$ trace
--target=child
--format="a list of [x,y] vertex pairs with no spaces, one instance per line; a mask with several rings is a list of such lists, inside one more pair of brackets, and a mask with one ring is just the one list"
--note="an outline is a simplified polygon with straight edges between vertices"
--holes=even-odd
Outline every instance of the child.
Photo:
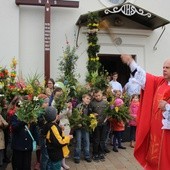
[[129,108],[130,115],[132,116],[132,120],[129,121],[130,131],[130,145],[133,149],[135,145],[135,141],[136,127],[137,124],[136,123],[137,114],[139,107],[139,95],[137,94],[136,94],[132,95],[132,96]]
[[47,106],[48,108],[49,100],[49,99],[47,95],[43,94],[39,94],[38,97],[38,98],[43,100],[42,107],[41,105],[42,109],[40,115],[38,117],[37,126],[38,130],[39,144],[40,147],[36,150],[36,153],[37,161],[34,167],[34,170],[40,170],[38,169],[45,170],[46,170],[48,166],[48,161],[49,159],[46,147],[45,141],[45,137],[43,133],[43,128],[45,124],[44,111]]
[[121,149],[126,149],[126,147],[122,146],[121,141],[122,136],[122,132],[125,130],[125,126],[124,122],[120,121],[122,122],[120,122],[115,119],[111,118],[110,123],[111,121],[111,125],[113,132],[113,150],[114,152],[118,152],[117,145],[117,140],[118,142],[118,148]]
[[[106,132],[105,141],[105,145],[104,150],[105,154],[110,152],[110,151],[107,146],[108,141],[110,133],[111,128],[110,130],[110,125],[109,118],[106,122]],[[103,101],[106,101],[108,104],[107,95],[106,93],[105,93],[103,93]]]
[[106,115],[104,114],[104,110],[105,110],[108,104],[108,102],[104,100],[103,99],[103,95],[101,90],[95,90],[94,93],[94,99],[91,103],[90,105],[92,109],[92,113],[93,111],[95,115],[96,115],[98,123],[98,124],[93,133],[93,160],[96,161],[100,161],[98,160],[104,161],[105,159],[104,154],[106,133],[107,126],[106,123]]
[[47,122],[44,128],[44,131],[46,135],[46,141],[47,149],[49,157],[50,170],[59,170],[61,169],[62,159],[69,155],[69,151],[67,146],[69,143],[71,138],[72,140],[73,136],[71,135],[66,136],[62,135],[62,130],[58,124],[56,123],[59,119],[59,116],[57,115],[57,111],[54,107],[50,107],[50,106],[45,109],[45,118]]
[[31,165],[33,146],[33,140],[31,136],[31,133],[36,142],[38,141],[37,136],[37,129],[34,123],[28,124],[24,122],[19,120],[17,116],[17,112],[19,107],[20,107],[20,101],[17,101],[16,105],[15,106],[16,113],[12,116],[11,117],[11,124],[12,138],[11,147],[13,151],[12,158],[12,168],[15,169],[31,170]]
[[[65,102],[67,101],[63,101],[56,103],[56,101],[60,101],[61,99],[59,98],[62,98],[63,92],[64,91],[60,88],[56,88],[54,91],[54,98],[52,102],[52,106],[56,108],[58,111],[60,118],[60,122],[61,126],[64,126],[64,135],[69,135],[70,131],[70,126],[68,117],[72,114],[72,106],[71,102],[67,103]],[[60,105],[61,104],[65,106],[62,106],[62,109]]]
[[[62,97],[63,93],[63,92],[62,88],[57,87],[54,91],[54,98],[52,102],[52,106],[56,108],[58,110],[60,119],[59,124],[59,125],[63,127],[63,131],[64,135],[68,135],[70,134],[70,130],[71,130],[69,121],[68,117],[72,114],[72,104],[71,102],[67,103],[65,102],[67,101],[62,101],[58,103],[56,103],[56,101],[60,101]],[[62,161],[62,167],[65,169],[69,169],[69,167],[65,162],[65,157]],[[60,105],[60,104],[65,106],[62,108]]]
[[[81,146],[83,146],[84,156],[84,157],[87,162],[91,162],[90,153],[90,141],[89,132],[82,127],[80,127],[75,130],[76,144],[76,146],[74,152],[74,161],[75,163],[79,163],[80,162],[81,152]],[[82,103],[78,104],[77,107],[79,109],[83,112],[81,113],[84,114],[89,115],[90,111],[89,106],[89,104],[91,100],[91,96],[88,94],[84,94],[82,97]]]
[[[117,143],[116,143],[118,140],[118,148],[121,149],[126,149],[126,147],[122,146],[121,142],[122,134],[122,133],[125,129],[125,125],[123,121],[118,121],[117,119],[111,118],[111,124],[113,132],[113,150],[114,152],[118,152],[117,145],[116,147]],[[121,91],[117,90],[119,91],[116,91],[115,96],[116,97],[114,103],[114,107],[121,107],[124,103],[122,99],[121,98],[122,94]]]

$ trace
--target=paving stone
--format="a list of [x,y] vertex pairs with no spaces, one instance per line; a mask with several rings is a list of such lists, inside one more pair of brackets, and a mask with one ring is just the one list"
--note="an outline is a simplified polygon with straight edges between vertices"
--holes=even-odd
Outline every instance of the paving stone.
[[[122,143],[128,148],[124,150],[120,150],[119,148],[119,152],[116,153],[112,151],[112,146],[108,146],[111,152],[106,155],[105,157],[105,161],[103,162],[100,161],[97,163],[93,161],[89,163],[82,159],[80,162],[80,164],[75,164],[73,160],[73,155],[71,154],[69,158],[66,159],[66,163],[70,166],[70,170],[141,170],[143,169],[136,160],[133,155],[133,147],[132,149],[129,145],[129,143]],[[8,164],[6,168],[5,166],[3,170],[12,170],[11,164]],[[34,151],[32,161],[32,166],[35,162],[35,153]],[[70,150],[74,150],[71,148],[74,146],[71,146]],[[70,152],[73,153],[73,151]],[[31,169],[33,170],[33,168]]]

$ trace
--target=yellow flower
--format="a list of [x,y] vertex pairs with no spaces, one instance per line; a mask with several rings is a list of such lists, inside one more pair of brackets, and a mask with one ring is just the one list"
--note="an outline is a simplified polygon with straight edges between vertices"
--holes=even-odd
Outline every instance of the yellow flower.
[[91,118],[95,118],[95,115],[94,114],[90,114],[89,117]]
[[91,118],[90,122],[90,126],[89,126],[94,132],[94,130],[97,125],[97,121],[96,117],[92,112],[89,116],[90,120]]
[[96,61],[100,60],[99,59],[99,57],[96,57]]
[[1,90],[4,86],[4,82],[0,82],[0,88]]
[[27,85],[26,90],[27,88],[28,94],[33,94],[34,91],[31,85]]
[[97,122],[96,118],[92,118],[90,122],[90,126],[89,126],[94,132],[95,127],[97,126]]
[[91,46],[94,44],[90,43],[87,45]]
[[96,23],[92,23],[94,24],[91,26],[97,27],[100,25]]
[[13,65],[16,66],[17,64],[17,59],[16,61],[15,56],[12,60]]
[[115,107],[115,110],[118,114],[119,108],[118,107]]

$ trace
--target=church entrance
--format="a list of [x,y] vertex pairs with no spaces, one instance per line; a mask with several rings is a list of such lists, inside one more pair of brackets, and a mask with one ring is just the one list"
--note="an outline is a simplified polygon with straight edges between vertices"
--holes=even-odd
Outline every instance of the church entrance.
[[130,76],[130,70],[128,66],[122,63],[120,56],[120,54],[98,54],[99,60],[102,65],[103,65],[104,69],[108,71],[110,76],[113,72],[118,72],[119,76],[118,79],[118,83],[119,81],[122,85],[122,87],[125,85],[128,80]]
[[[120,56],[120,54],[98,54],[99,60],[102,65],[103,65],[104,69],[108,71],[109,73],[110,74],[114,72],[118,72],[119,75],[118,79],[118,83],[119,81],[122,85],[123,88],[126,83],[127,83],[130,76],[130,70],[128,66],[126,64],[122,63]],[[129,142],[130,140],[129,133],[130,135],[130,128],[127,123],[125,126],[125,130],[122,136],[122,142]],[[135,59],[135,55],[133,55],[134,60]]]

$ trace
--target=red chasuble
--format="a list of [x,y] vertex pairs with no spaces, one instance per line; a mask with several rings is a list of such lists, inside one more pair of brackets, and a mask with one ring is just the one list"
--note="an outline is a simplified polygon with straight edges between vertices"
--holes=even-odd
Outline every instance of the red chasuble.
[[134,155],[139,162],[144,168],[146,170],[169,170],[170,168],[170,130],[162,130],[162,112],[158,107],[159,101],[161,100],[165,100],[169,102],[170,94],[170,87],[163,77],[158,77],[148,74],[146,76],[146,83],[144,92],[142,89],[142,91],[140,105],[137,122],[136,143],[134,153]]

